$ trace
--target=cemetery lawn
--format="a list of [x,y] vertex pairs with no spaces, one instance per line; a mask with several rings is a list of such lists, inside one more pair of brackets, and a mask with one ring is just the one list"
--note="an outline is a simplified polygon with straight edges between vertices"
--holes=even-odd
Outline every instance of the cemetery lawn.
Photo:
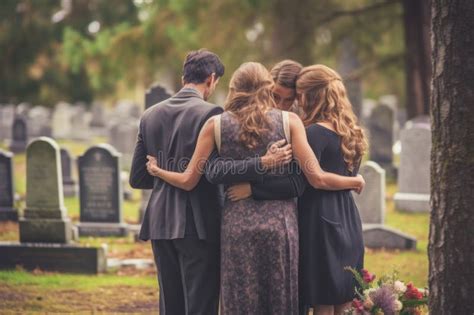
[[[0,313],[64,312],[151,313],[157,311],[158,291],[155,268],[141,270],[121,268],[99,275],[82,275],[53,273],[37,270],[30,272],[19,269],[11,271],[0,271]],[[394,210],[393,195],[397,188],[393,182],[387,184],[387,210],[385,222],[389,226],[416,237],[417,241],[417,249],[413,251],[366,250],[365,261],[365,268],[379,276],[389,274],[394,270],[398,271],[401,279],[412,282],[419,287],[427,286],[428,269],[427,246],[428,240],[429,214],[414,214],[398,212]],[[103,237],[81,237],[79,243],[86,245],[97,246],[107,243],[107,257],[112,258],[152,258],[150,243],[135,243],[132,237],[125,238]],[[19,154],[14,157],[16,191],[20,199],[17,203],[18,209],[23,209],[26,184],[25,154]],[[129,223],[137,223],[140,200],[140,193],[135,190],[132,200],[123,202],[124,220]],[[0,241],[18,241],[18,223],[0,223]],[[79,221],[79,203],[77,197],[65,198],[65,203],[69,216],[75,221]],[[67,142],[61,144],[71,150],[76,157],[85,152],[88,144]]]
[[385,224],[417,238],[417,249],[412,251],[384,250],[374,250],[366,249],[365,260],[365,268],[379,276],[390,273],[395,270],[399,272],[400,278],[406,282],[410,282],[419,287],[427,287],[428,283],[428,256],[427,252],[429,228],[429,213],[407,213],[396,211],[393,200],[393,196],[397,189],[396,184],[392,183],[387,183],[386,192],[387,211],[385,219]]
[[156,279],[153,274],[135,275],[122,275],[117,273],[94,276],[36,272],[18,271],[0,271],[0,309],[3,314],[13,313],[18,314],[37,312],[44,313],[48,312],[71,313],[83,312],[92,313],[98,312],[117,313],[157,313],[158,295]]

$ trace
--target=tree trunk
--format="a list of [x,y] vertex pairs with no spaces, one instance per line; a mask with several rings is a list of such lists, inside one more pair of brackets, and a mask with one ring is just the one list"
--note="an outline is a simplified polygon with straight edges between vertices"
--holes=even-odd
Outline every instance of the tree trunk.
[[282,0],[277,0],[272,5],[272,13],[271,17],[273,21],[271,58],[276,60],[291,59],[299,62],[304,65],[309,65],[315,63],[312,57],[312,53],[314,44],[315,32],[315,26],[311,14],[314,5],[311,0],[300,0],[296,4],[290,1]]
[[406,101],[407,117],[410,119],[420,115],[429,115],[431,74],[431,57],[430,34],[430,22],[431,18],[430,7],[430,0],[403,0],[405,34],[406,56]]
[[429,245],[429,262],[430,314],[473,314],[474,308],[474,142],[474,0],[432,0],[433,85],[431,114],[432,118],[431,188],[431,215]]

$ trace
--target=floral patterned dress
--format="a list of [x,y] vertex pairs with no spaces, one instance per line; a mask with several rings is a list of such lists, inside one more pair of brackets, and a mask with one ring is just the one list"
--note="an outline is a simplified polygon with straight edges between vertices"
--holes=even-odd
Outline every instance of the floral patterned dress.
[[[226,199],[222,214],[221,237],[221,314],[225,315],[244,314],[298,314],[298,235],[297,208],[295,199],[281,200],[267,200],[259,201],[249,198],[235,202]],[[237,159],[243,159],[265,154],[268,144],[285,138],[281,111],[273,109],[267,113],[273,129],[266,133],[261,142],[256,149],[250,150],[239,142],[239,122],[233,114],[228,112],[223,113],[221,117],[221,139],[220,153],[221,157]]]

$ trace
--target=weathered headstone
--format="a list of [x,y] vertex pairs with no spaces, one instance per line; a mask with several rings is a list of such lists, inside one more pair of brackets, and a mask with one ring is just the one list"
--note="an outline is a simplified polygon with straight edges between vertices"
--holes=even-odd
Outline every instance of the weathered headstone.
[[83,247],[72,244],[71,240],[76,234],[70,220],[67,216],[63,201],[60,152],[58,145],[51,138],[41,137],[31,142],[27,149],[27,178],[26,207],[23,218],[19,220],[20,242],[0,242],[0,268],[14,269],[18,266],[28,269],[40,268],[44,270],[67,272],[96,273],[105,271],[107,264],[104,246],[98,247]]
[[385,216],[385,170],[381,168],[378,164],[372,161],[368,161],[361,166],[359,172],[364,178],[366,182],[365,188],[360,195],[354,193],[353,195],[361,216],[361,219],[364,224],[383,224]]
[[13,122],[12,127],[12,136],[9,148],[13,153],[17,153],[24,152],[26,148],[28,140],[28,135],[27,122],[26,118],[22,115],[16,115]]
[[34,138],[43,136],[50,137],[52,136],[51,121],[51,110],[43,106],[35,106],[28,111],[28,134],[30,138]]
[[71,124],[72,110],[71,105],[65,102],[59,102],[56,106],[52,116],[53,137],[59,139],[68,139],[71,135]]
[[370,117],[374,108],[376,107],[377,103],[375,100],[371,99],[363,99],[362,104],[360,118],[361,121],[364,126],[367,126],[369,121],[370,121]]
[[14,187],[13,164],[13,154],[10,152],[4,151],[0,149],[0,221],[8,221],[6,220],[14,221],[18,221],[18,214],[17,209],[14,208]]
[[391,175],[393,174],[393,153],[392,149],[394,141],[394,125],[395,117],[393,108],[383,103],[379,103],[372,111],[368,124],[370,149],[370,160],[371,160],[379,164]]
[[66,210],[63,199],[62,178],[60,152],[58,145],[51,138],[41,137],[31,142],[27,149],[27,176],[26,207],[24,211],[24,217],[20,221],[20,242],[69,243],[73,237],[71,221],[67,216]]
[[71,138],[76,140],[83,141],[87,140],[91,138],[89,123],[90,125],[91,115],[86,110],[86,106],[81,103],[79,103],[73,107],[73,113],[71,119],[71,128],[72,132],[71,134]]
[[416,249],[417,242],[415,238],[402,232],[384,225],[376,224],[368,224],[363,226],[363,235],[364,243],[366,247],[375,249],[379,248],[392,249],[408,250],[412,250]]
[[431,141],[431,132],[430,127],[425,118],[418,118],[407,123],[400,136],[401,146],[400,164],[398,178],[398,191],[394,197],[395,204],[397,209],[413,212],[428,212],[430,209],[429,201],[430,197],[430,163]]
[[137,138],[138,130],[138,126],[139,122],[136,120],[130,120],[126,120],[118,121],[113,125],[111,127],[109,131],[109,142],[116,150],[122,154],[123,167],[126,169],[130,169],[131,162],[132,160]]
[[165,88],[158,84],[154,84],[146,91],[145,96],[145,109],[147,109],[153,105],[157,104],[158,103],[171,97],[171,94],[167,92]]
[[90,148],[78,159],[79,173],[80,199],[80,218],[79,233],[82,235],[107,235],[122,236],[127,234],[127,226],[123,223],[122,208],[123,192],[120,177],[120,154],[111,146],[107,144],[101,144]]
[[372,161],[368,161],[361,167],[359,172],[364,178],[366,182],[366,186],[360,195],[353,193],[354,198],[360,213],[363,226],[363,235],[365,246],[369,248],[406,249],[416,249],[416,239],[413,237],[402,232],[384,225],[385,210],[386,206],[385,199],[385,170],[376,163]]
[[75,181],[72,176],[72,160],[71,155],[67,149],[61,148],[60,151],[61,158],[62,174],[62,179],[64,195],[68,197],[72,196],[76,196],[77,192],[77,185]]
[[0,143],[6,140],[11,138],[12,128],[12,124],[14,119],[15,113],[15,107],[12,105],[1,105],[0,108]]
[[94,102],[91,107],[92,117],[90,122],[90,126],[92,127],[99,128],[104,128],[106,125],[106,112],[105,107],[102,103],[96,102]]

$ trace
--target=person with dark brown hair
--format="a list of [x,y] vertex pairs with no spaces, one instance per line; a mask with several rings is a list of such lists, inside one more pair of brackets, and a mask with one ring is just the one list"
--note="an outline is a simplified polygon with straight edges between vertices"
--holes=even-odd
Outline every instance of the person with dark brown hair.
[[287,111],[298,113],[298,107],[295,101],[296,99],[296,82],[298,75],[302,68],[303,68],[301,64],[295,61],[287,59],[282,61],[278,63],[272,68],[270,72],[272,76],[274,83],[273,91],[273,95],[277,108]]

